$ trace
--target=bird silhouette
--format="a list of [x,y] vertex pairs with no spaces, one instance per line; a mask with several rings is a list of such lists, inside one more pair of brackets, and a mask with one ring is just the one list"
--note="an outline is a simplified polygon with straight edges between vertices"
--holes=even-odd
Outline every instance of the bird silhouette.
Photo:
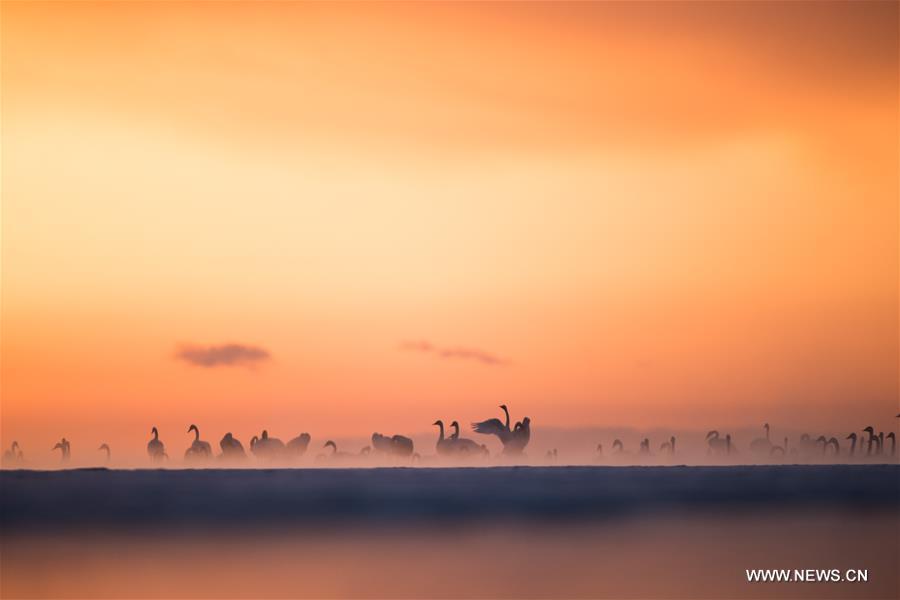
[[227,459],[242,459],[246,457],[244,448],[240,441],[233,437],[232,433],[228,432],[223,437],[219,444],[222,452],[221,457]]
[[251,451],[258,457],[271,460],[278,458],[283,457],[286,451],[285,445],[279,438],[269,437],[267,430],[263,430],[259,439],[255,435],[251,441]]
[[154,426],[151,431],[153,438],[148,442],[147,447],[148,454],[151,460],[155,462],[161,461],[168,458],[167,454],[166,454],[163,442],[158,439],[159,437],[158,429]]
[[108,444],[104,443],[98,447],[98,451],[103,450],[105,450],[106,454],[106,460],[107,464],[110,461],[111,457],[111,450]]
[[464,456],[473,455],[488,455],[488,450],[484,444],[479,444],[473,440],[460,437],[460,427],[457,421],[453,421],[450,426],[454,428],[454,433],[450,435],[451,450]]
[[521,454],[530,441],[530,417],[525,417],[521,422],[517,422],[513,430],[510,440],[504,445],[503,454],[514,455]]
[[53,450],[59,449],[61,452],[61,462],[67,462],[70,458],[70,442],[63,437],[52,449]]
[[875,441],[876,437],[874,433],[874,429],[872,426],[868,426],[861,431],[869,434],[867,442],[866,455],[871,457],[873,445]]
[[496,435],[504,447],[512,440],[513,433],[509,426],[510,421],[509,412],[505,404],[499,406],[505,412],[505,423],[495,418],[476,423],[472,423],[472,428],[476,433],[490,435]]
[[763,427],[764,427],[766,433],[765,438],[757,438],[751,441],[750,446],[751,452],[760,455],[770,455],[773,445],[770,439],[770,427],[769,423],[765,423]]
[[773,445],[769,452],[770,456],[785,456],[788,451],[788,439],[786,436],[784,439],[783,446]]
[[414,452],[414,443],[410,438],[400,435],[396,435],[389,437],[376,432],[371,436],[372,446],[377,454],[388,455],[402,457],[410,457]]
[[616,439],[613,441],[612,448],[614,453],[618,454],[623,452],[624,451],[624,447],[623,443],[620,439]]
[[436,443],[436,452],[440,455],[448,455],[452,453],[454,449],[453,447],[453,443],[450,439],[446,438],[445,439],[444,424],[442,420],[437,420],[432,424],[439,427],[439,437]]
[[849,452],[849,456],[853,457],[855,454],[857,443],[857,435],[855,432],[849,434],[845,439],[851,440],[851,446]]
[[662,443],[660,447],[660,451],[669,454],[670,456],[675,454],[675,446],[676,440],[675,436],[671,436],[669,441]]
[[186,433],[194,432],[195,438],[190,447],[185,452],[185,460],[204,460],[210,458],[212,455],[212,450],[211,446],[208,442],[200,440],[200,436],[198,427],[192,423]]
[[731,435],[727,434],[725,438],[721,438],[719,433],[717,430],[713,430],[707,433],[706,439],[708,446],[708,453],[721,454],[727,455],[731,453]]
[[3,452],[2,463],[5,466],[11,466],[19,464],[25,459],[17,441],[13,441],[9,449]]
[[308,448],[311,438],[310,434],[304,432],[289,441],[286,446],[286,449],[289,454],[296,456],[301,456],[305,454]]

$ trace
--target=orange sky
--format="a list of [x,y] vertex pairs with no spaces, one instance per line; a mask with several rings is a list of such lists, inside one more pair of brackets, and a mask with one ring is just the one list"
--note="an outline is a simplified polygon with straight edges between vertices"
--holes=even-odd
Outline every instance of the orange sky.
[[[704,427],[761,422],[850,429],[874,419],[888,428],[898,403],[898,7],[897,3],[611,4],[2,3],[2,437],[44,445],[61,437],[142,445],[151,424],[179,432],[195,421],[216,441],[227,428],[246,438],[263,427],[319,436],[427,430],[434,418],[465,421],[493,416],[501,400],[540,424]],[[271,355],[252,366],[196,366],[175,357],[180,346],[232,343],[261,347]],[[469,349],[477,354],[448,356],[402,348],[423,339],[439,349]]]

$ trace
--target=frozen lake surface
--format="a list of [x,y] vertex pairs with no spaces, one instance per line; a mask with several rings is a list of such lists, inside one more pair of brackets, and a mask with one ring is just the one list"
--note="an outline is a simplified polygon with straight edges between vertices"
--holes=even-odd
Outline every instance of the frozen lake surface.
[[[4,471],[0,476],[0,598],[887,598],[896,598],[900,589],[900,468],[895,465],[839,465],[835,466],[450,468],[227,470],[138,470]],[[747,583],[745,570],[758,569],[866,569],[866,583]]]

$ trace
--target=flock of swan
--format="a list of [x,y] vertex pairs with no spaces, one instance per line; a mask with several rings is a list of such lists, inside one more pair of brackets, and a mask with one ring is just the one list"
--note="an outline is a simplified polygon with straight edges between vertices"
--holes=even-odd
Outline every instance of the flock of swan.
[[[842,450],[841,443],[837,438],[802,434],[797,443],[791,445],[788,437],[783,438],[782,444],[772,442],[770,424],[763,425],[765,436],[754,439],[749,444],[750,455],[757,459],[790,458],[797,460],[836,457],[871,459],[896,456],[896,433],[876,432],[872,425],[848,434],[844,440],[849,440],[849,447]],[[341,451],[333,440],[326,441],[315,459],[321,463],[347,462],[373,456],[389,457],[398,460],[416,461],[421,459],[411,438],[398,434],[390,436],[375,432],[371,437],[371,443],[355,453]],[[495,436],[502,446],[502,456],[522,456],[531,438],[531,419],[527,417],[511,426],[510,414],[506,404],[501,406],[505,419],[493,418],[471,424],[476,434]],[[263,430],[259,436],[253,436],[249,443],[250,453],[260,460],[285,462],[305,455],[311,442],[311,435],[303,432],[286,443]],[[185,462],[195,464],[217,459],[236,462],[248,458],[244,446],[230,431],[219,442],[220,453],[215,454],[210,443],[201,439],[199,427],[192,423],[186,433],[194,433],[194,439],[184,453]],[[432,424],[439,428],[435,449],[437,456],[462,458],[487,457],[491,454],[486,445],[461,436],[459,423],[453,420],[448,427],[453,430],[448,436],[442,419]],[[621,439],[614,439],[609,454],[604,454],[603,443],[597,444],[595,457],[599,462],[609,456],[612,460],[653,456],[649,438],[642,438],[636,454],[628,451]],[[705,438],[707,456],[729,456],[739,453],[730,435],[712,429]],[[169,461],[165,444],[160,440],[158,428],[154,426],[146,450],[152,463]],[[17,441],[2,456],[3,466],[15,467],[24,464],[24,454]],[[63,437],[50,451],[59,450],[62,463],[69,462],[71,455],[71,443]],[[659,454],[673,458],[676,454],[676,437],[671,436],[659,445]],[[104,442],[96,450],[105,452],[106,462],[111,458],[111,447]],[[558,457],[558,450],[552,449],[546,453],[546,459],[554,463]]]

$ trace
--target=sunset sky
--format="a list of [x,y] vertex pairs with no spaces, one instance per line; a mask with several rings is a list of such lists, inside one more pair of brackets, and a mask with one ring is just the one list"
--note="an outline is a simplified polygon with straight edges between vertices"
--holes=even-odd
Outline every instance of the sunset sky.
[[428,430],[436,418],[464,422],[497,416],[500,401],[540,425],[705,428],[775,423],[816,430],[891,426],[898,407],[898,8],[897,2],[613,4],[24,3],[2,2],[2,439],[28,443],[39,453],[63,435],[89,448],[105,440],[140,455],[154,424],[180,445],[193,421],[214,444],[226,430],[246,439],[266,426],[286,438],[308,430],[316,438]]

